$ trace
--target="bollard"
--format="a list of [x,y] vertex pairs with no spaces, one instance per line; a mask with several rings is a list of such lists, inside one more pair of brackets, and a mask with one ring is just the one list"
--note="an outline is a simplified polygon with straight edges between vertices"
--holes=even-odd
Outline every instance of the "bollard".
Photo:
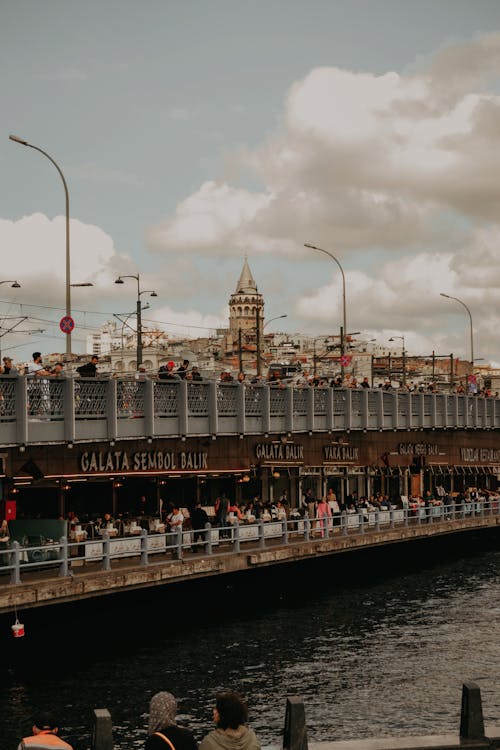
[[212,554],[212,546],[211,525],[208,521],[205,525],[205,548],[204,553],[208,556]]
[[307,730],[305,720],[305,709],[304,704],[300,698],[292,697],[286,700],[285,722],[283,740],[283,750],[308,750]]
[[107,709],[94,709],[93,714],[93,724],[92,733],[91,750],[113,750],[112,725],[112,721],[110,713]]
[[108,532],[104,531],[102,535],[103,557],[102,562],[101,569],[107,571],[111,570],[111,566],[110,551],[111,553],[110,537]]
[[141,555],[140,562],[141,566],[148,566],[148,537],[146,529],[141,529],[140,542]]
[[344,536],[348,536],[348,516],[346,511],[345,510],[342,514],[341,518],[343,523],[342,532]]
[[59,541],[60,546],[59,553],[60,566],[59,567],[59,577],[66,577],[70,576],[69,570],[68,555],[68,541],[67,537],[63,536]]
[[463,682],[460,728],[460,740],[475,740],[484,739],[484,725],[481,696],[479,686],[471,681]]

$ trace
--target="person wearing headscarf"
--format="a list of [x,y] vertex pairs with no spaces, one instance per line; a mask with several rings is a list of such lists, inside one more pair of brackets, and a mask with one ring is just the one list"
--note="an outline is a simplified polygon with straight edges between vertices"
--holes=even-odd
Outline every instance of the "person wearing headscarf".
[[216,729],[208,733],[200,743],[200,750],[260,750],[260,744],[254,732],[246,724],[248,717],[248,709],[241,696],[237,692],[226,691],[217,694],[215,706],[213,710],[213,716]]
[[148,736],[143,750],[199,750],[191,730],[177,725],[175,720],[177,713],[177,700],[170,692],[159,692],[153,696],[150,702],[148,732]]

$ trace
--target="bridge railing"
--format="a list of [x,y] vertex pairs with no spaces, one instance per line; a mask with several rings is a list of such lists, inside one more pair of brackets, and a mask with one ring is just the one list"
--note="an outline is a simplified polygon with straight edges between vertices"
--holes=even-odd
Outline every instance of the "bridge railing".
[[361,430],[428,429],[491,429],[500,427],[500,399],[436,393],[387,392],[380,389],[343,389],[263,385],[244,385],[237,383],[138,380],[127,378],[45,378],[0,376],[0,445],[146,437],[163,437]]
[[263,549],[270,544],[292,545],[306,541],[319,544],[325,540],[341,536],[362,535],[375,531],[427,524],[447,523],[452,525],[466,518],[496,516],[500,515],[500,500],[495,498],[485,501],[412,508],[394,508],[371,511],[365,509],[335,515],[331,517],[319,516],[312,518],[297,513],[291,517],[240,523],[236,519],[224,526],[212,526],[209,522],[203,530],[181,530],[150,534],[144,529],[137,535],[110,538],[109,531],[103,531],[102,536],[84,541],[71,542],[63,536],[59,541],[32,546],[22,546],[16,540],[9,549],[0,552],[0,575],[10,576],[10,584],[18,585],[26,572],[46,570],[49,575],[70,576],[75,566],[94,563],[104,570],[111,570],[113,566],[127,558],[138,558],[142,567],[163,562],[167,559],[180,560],[189,552],[203,552],[204,557],[220,554],[238,554],[244,544],[246,554],[253,549]]

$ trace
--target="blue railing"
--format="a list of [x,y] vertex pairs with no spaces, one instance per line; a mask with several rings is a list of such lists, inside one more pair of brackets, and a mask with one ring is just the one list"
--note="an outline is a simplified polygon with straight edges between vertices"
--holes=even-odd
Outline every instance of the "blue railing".
[[162,437],[253,434],[292,432],[320,432],[341,430],[448,429],[491,429],[500,427],[500,399],[457,395],[399,392],[365,389],[360,390],[287,386],[282,388],[268,385],[242,385],[238,383],[200,382],[116,379],[34,378],[1,376],[0,381],[0,445],[32,444]]
[[208,525],[197,532],[180,529],[163,533],[149,533],[143,528],[136,534],[113,537],[105,529],[100,536],[73,542],[64,537],[56,542],[25,546],[16,541],[6,550],[0,551],[0,573],[10,577],[10,584],[18,585],[27,571],[46,569],[63,577],[72,576],[76,566],[96,564],[103,570],[111,570],[113,565],[127,558],[137,558],[141,567],[182,559],[187,554],[199,549],[205,556],[240,553],[243,544],[246,552],[265,548],[269,542],[285,545],[292,545],[306,541],[318,543],[326,539],[389,529],[445,522],[451,525],[459,520],[498,516],[500,512],[500,497],[487,500],[457,504],[395,508],[374,511],[363,509],[350,513],[340,513],[331,517],[319,516],[312,519],[297,512],[294,517],[239,523],[237,519],[223,527]]

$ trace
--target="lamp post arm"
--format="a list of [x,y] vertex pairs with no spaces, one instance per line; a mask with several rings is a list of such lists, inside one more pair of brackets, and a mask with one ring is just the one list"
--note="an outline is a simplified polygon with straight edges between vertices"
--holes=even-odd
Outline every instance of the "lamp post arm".
[[[26,142],[25,145],[43,154],[54,166],[59,174],[63,184],[65,195],[66,230],[66,315],[71,316],[71,311],[70,268],[70,238],[69,215],[69,193],[67,183],[63,173],[57,162],[45,151],[37,146]],[[68,334],[68,338],[70,341],[70,334]]]
[[472,315],[470,310],[468,306],[460,299],[456,297],[442,293],[441,292],[441,296],[451,299],[456,301],[464,307],[468,314],[470,323],[470,336],[471,358],[471,366],[473,369],[474,363],[474,356],[473,333],[473,326]]
[[[39,152],[47,158],[53,165],[56,169],[62,181],[65,194],[65,205],[66,253],[66,292],[65,296],[66,310],[66,316],[71,317],[71,278],[70,255],[70,232],[69,209],[69,193],[67,183],[63,173],[58,164],[52,156],[42,149],[14,135],[9,135],[11,140]],[[72,349],[71,342],[71,332],[66,333],[66,352],[67,358],[69,361]]]

